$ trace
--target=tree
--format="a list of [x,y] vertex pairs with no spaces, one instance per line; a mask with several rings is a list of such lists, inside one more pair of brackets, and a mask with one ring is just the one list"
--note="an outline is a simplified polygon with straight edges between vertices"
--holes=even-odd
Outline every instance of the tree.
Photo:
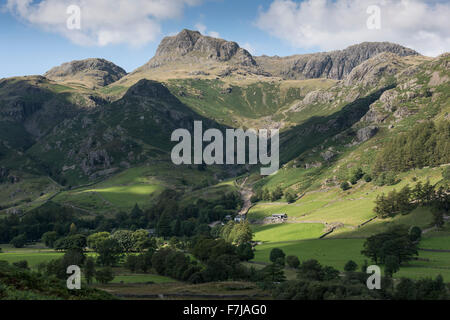
[[78,249],[83,250],[86,246],[87,239],[85,235],[79,234],[75,234],[73,235],[69,235],[69,236],[58,239],[54,244],[54,249],[59,250]]
[[323,281],[329,281],[334,280],[339,278],[339,271],[334,268],[330,266],[326,266],[322,268],[322,277]]
[[122,249],[123,252],[130,252],[135,246],[134,238],[133,236],[133,232],[132,232],[128,230],[118,230],[112,234],[111,238],[116,240],[119,244]]
[[436,207],[434,207],[430,210],[432,211],[433,219],[433,224],[439,229],[443,227],[445,223],[443,211]]
[[85,263],[85,271],[84,273],[87,283],[90,284],[92,283],[92,279],[93,279],[96,273],[95,267],[95,263],[93,258],[91,257],[87,257]]
[[75,224],[76,223],[71,223],[70,227],[69,234],[72,235],[76,234],[77,230],[77,228]]
[[323,272],[322,267],[318,261],[314,259],[309,260],[305,261],[298,267],[297,277],[301,279],[306,279],[318,281],[322,281],[324,276]]
[[113,239],[107,239],[99,244],[96,250],[99,255],[98,260],[101,265],[107,266],[111,266],[115,264],[117,262],[122,251],[121,247],[117,240]]
[[295,202],[296,198],[296,195],[294,191],[292,190],[288,190],[285,194],[286,201],[289,203],[291,203]]
[[410,240],[416,242],[414,241],[419,241],[421,239],[422,231],[420,227],[416,226],[412,226],[409,230],[409,234]]
[[398,271],[400,267],[399,259],[396,256],[390,255],[386,257],[385,262],[385,272],[387,276],[392,277],[392,275]]
[[231,220],[222,228],[221,233],[221,237],[226,241],[232,244],[233,240],[230,236],[234,227],[237,224],[233,221]]
[[285,254],[281,249],[277,248],[273,248],[270,253],[270,261],[274,263],[278,263],[276,262],[280,260],[278,259],[283,259],[283,262],[285,258]]
[[87,239],[87,246],[92,249],[96,250],[99,245],[104,241],[110,238],[110,233],[108,232],[100,232],[90,235]]
[[248,261],[254,258],[254,252],[251,244],[249,243],[243,243],[236,248],[236,253],[241,261]]
[[408,229],[403,226],[396,226],[391,228],[387,231],[367,238],[364,244],[364,250],[360,253],[370,258],[376,263],[384,264],[387,256],[396,256],[399,264],[411,260],[413,256],[418,254],[417,247],[417,243],[412,241],[411,240],[408,233]]
[[138,262],[138,256],[134,254],[130,254],[126,256],[125,267],[132,272],[135,272],[137,268]]
[[417,294],[417,292],[415,284],[413,280],[406,278],[401,278],[399,283],[398,284],[395,289],[395,296],[394,296],[396,300],[416,300]]
[[28,265],[28,261],[24,260],[20,260],[22,261],[13,262],[13,265],[18,268],[23,269],[29,269]]
[[135,204],[135,205],[130,214],[130,217],[135,224],[144,214],[143,211],[139,208],[138,204]]
[[77,248],[73,248],[67,250],[62,259],[62,262],[65,269],[69,266],[74,265],[80,266],[84,265],[86,257],[81,249]]
[[26,236],[25,234],[21,234],[13,238],[10,242],[10,244],[14,246],[16,248],[22,248],[26,245],[27,241]]
[[114,279],[114,275],[111,268],[109,267],[107,267],[96,271],[95,276],[96,280],[100,283],[102,284],[106,284],[110,282]]
[[57,232],[55,231],[50,231],[45,233],[44,233],[41,240],[44,242],[47,247],[53,248],[55,242],[58,238],[59,237]]
[[289,267],[294,268],[298,268],[299,264],[300,266],[300,262],[298,258],[298,257],[292,255],[288,255],[290,256],[287,256],[286,261]]
[[171,234],[171,220],[172,220],[169,214],[165,212],[160,216],[160,217],[158,221],[157,228],[158,235],[165,238],[169,237]]
[[283,196],[283,191],[280,186],[277,186],[272,192],[271,197],[271,201],[276,201],[282,198]]
[[156,244],[154,240],[150,239],[150,235],[148,231],[143,229],[139,229],[132,233],[133,250],[138,251],[142,251],[149,248],[156,248]]
[[344,270],[347,272],[352,272],[356,271],[356,270],[358,266],[354,261],[350,260],[349,260],[344,267]]
[[268,265],[261,270],[262,277],[264,281],[273,282],[282,282],[286,280],[286,279],[283,268],[281,265],[274,263]]
[[244,220],[236,224],[235,224],[229,236],[229,240],[231,240],[233,244],[237,245],[238,246],[244,243],[247,243],[251,241],[253,237],[253,233],[249,224],[248,220]]

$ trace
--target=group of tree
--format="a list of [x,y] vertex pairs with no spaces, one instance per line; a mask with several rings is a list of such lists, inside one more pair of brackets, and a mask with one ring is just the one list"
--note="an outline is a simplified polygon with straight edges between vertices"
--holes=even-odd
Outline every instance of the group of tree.
[[386,266],[385,267],[385,271],[388,275],[392,275],[397,272],[402,264],[413,259],[413,257],[418,255],[418,247],[417,234],[415,231],[411,232],[407,227],[400,225],[389,228],[388,231],[371,236],[367,238],[364,244],[364,249],[361,253],[371,259],[374,263]]
[[[277,186],[274,190],[270,191],[266,188],[258,188],[255,193],[251,198],[251,203],[255,203],[259,201],[277,201],[281,199],[282,199],[285,194],[281,187],[282,186]],[[291,199],[293,195],[292,191],[290,191],[285,195]]]
[[396,135],[386,144],[375,160],[374,171],[377,175],[387,171],[394,172],[401,172],[416,168],[422,168],[426,166],[435,166],[450,163],[450,121],[446,120],[437,123],[430,121],[417,124],[407,132]]
[[370,182],[372,181],[372,177],[369,173],[365,173],[361,167],[358,167],[351,171],[351,172],[347,180],[341,182],[340,187],[343,191],[347,191],[347,190],[351,189],[351,185],[355,185],[362,179],[366,182]]
[[10,264],[5,261],[0,261],[0,300],[112,300],[116,299],[113,295],[101,290],[87,286],[82,286],[80,290],[68,290],[66,284],[67,274],[64,280],[57,277],[53,274],[48,275],[42,271],[37,271],[29,268],[25,260],[17,263]]
[[246,218],[240,222],[230,221],[225,225],[221,227],[219,233],[221,238],[222,238],[227,242],[238,246],[242,244],[249,243],[253,237],[253,233],[251,229],[250,224]]
[[415,208],[419,206],[425,206],[432,207],[433,210],[441,214],[440,219],[436,219],[436,225],[441,226],[443,222],[442,215],[449,212],[450,206],[450,191],[442,186],[436,189],[428,180],[425,184],[418,182],[412,189],[408,184],[399,191],[394,190],[385,195],[384,193],[376,198],[374,212],[381,218],[392,217],[398,214],[404,214],[408,213]]

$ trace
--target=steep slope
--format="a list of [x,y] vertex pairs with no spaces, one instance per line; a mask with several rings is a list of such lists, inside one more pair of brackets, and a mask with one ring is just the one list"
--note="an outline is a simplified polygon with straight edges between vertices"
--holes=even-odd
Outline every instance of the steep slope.
[[279,76],[285,79],[298,79],[327,78],[339,80],[343,79],[357,66],[363,62],[383,52],[389,52],[401,56],[419,55],[416,51],[404,47],[396,44],[385,42],[366,42],[351,46],[343,50],[311,54],[288,56],[290,57],[272,57],[264,56],[255,58],[256,62],[266,71],[275,76]]
[[178,78],[194,78],[198,77],[211,79],[228,77],[233,76],[267,76],[268,74],[262,71],[258,66],[251,54],[246,50],[242,48],[235,42],[225,40],[202,35],[200,32],[184,29],[178,34],[174,36],[164,38],[161,42],[154,57],[147,63],[134,71],[117,83],[124,84],[138,80],[136,79],[147,77],[153,79],[162,80]]
[[168,91],[166,87],[157,82],[146,80],[141,80],[130,88],[121,99],[111,104],[107,104],[86,112],[81,113],[57,125],[49,135],[35,144],[29,151],[30,156],[41,161],[43,165],[50,168],[53,177],[64,183],[75,184],[95,179],[152,159],[163,159],[170,162],[169,153],[171,149],[170,137],[173,130],[180,128],[192,130],[194,120],[203,120],[209,127],[218,127],[216,124],[200,116],[184,105]]
[[92,58],[92,59],[79,60],[65,63],[60,66],[53,68],[43,75],[47,78],[59,82],[70,83],[84,86],[88,86],[93,88],[106,86],[117,81],[127,74],[126,71],[113,63],[104,59],[96,59]]
[[[290,110],[289,117],[294,118],[296,113],[301,113],[308,109],[322,109],[324,114],[304,120],[300,125],[289,128],[282,134],[280,151],[287,162],[278,174],[261,180],[260,185],[271,187],[278,185],[294,188],[299,191],[338,188],[340,183],[349,180],[354,170],[361,168],[375,179],[380,173],[374,173],[374,166],[377,156],[387,143],[402,133],[407,133],[425,121],[450,121],[450,74],[449,53],[433,59],[418,57],[401,57],[387,53],[383,53],[359,65],[340,83],[331,89],[315,92],[305,98],[297,108]],[[448,147],[438,151],[443,160],[446,156],[450,162]],[[428,158],[429,165],[434,162]],[[351,102],[344,102],[352,97]]]

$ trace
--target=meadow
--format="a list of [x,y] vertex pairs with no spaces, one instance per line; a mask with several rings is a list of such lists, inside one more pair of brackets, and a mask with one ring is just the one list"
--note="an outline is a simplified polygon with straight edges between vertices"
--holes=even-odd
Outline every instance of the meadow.
[[[362,255],[361,252],[365,239],[323,239],[321,240],[304,240],[292,242],[274,242],[262,244],[256,247],[254,262],[270,263],[269,257],[270,251],[274,248],[279,248],[283,250],[286,255],[295,255],[302,261],[312,259],[316,259],[323,265],[331,266],[343,272],[345,264],[350,260],[354,260],[360,267],[368,258]],[[437,252],[419,251],[419,260],[414,260],[401,267],[399,272],[394,275],[394,278],[409,277],[407,278],[418,279],[426,277],[435,277],[440,274],[443,276],[445,281],[450,281],[450,252]],[[450,236],[444,239],[440,239],[442,243],[450,243]],[[428,244],[429,240],[425,238],[423,243]],[[369,266],[372,263],[368,261]]]
[[276,242],[298,240],[308,239],[312,239],[320,237],[324,232],[324,224],[310,223],[298,224],[292,223],[280,224],[282,225],[274,224],[270,224],[259,226],[253,226],[252,230],[254,233],[254,241],[269,242]]

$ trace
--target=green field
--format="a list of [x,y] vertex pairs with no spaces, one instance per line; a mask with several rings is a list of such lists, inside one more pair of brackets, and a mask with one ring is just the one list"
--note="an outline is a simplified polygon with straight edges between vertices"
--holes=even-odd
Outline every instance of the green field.
[[189,188],[198,189],[198,191],[190,192],[190,195],[209,197],[220,192],[229,192],[231,185],[224,183],[210,187],[208,186],[217,182],[213,177],[217,169],[213,168],[209,168],[204,171],[200,171],[194,166],[181,166],[177,167],[167,163],[157,163],[150,166],[142,166],[128,169],[106,180],[93,185],[62,192],[52,200],[56,202],[92,212],[107,213],[123,211],[130,211],[136,203],[142,208],[148,208],[151,204],[154,197],[161,193],[165,188],[171,188],[184,190]]
[[312,239],[320,237],[324,232],[324,225],[315,223],[287,223],[283,224],[272,224],[260,226],[253,226],[254,238],[255,241],[270,242],[291,241],[295,240]]
[[[294,242],[275,242],[258,245],[256,249],[254,261],[268,263],[270,262],[269,258],[270,252],[273,248],[279,248],[283,250],[286,255],[296,255],[302,261],[312,259],[316,259],[323,265],[328,265],[342,271],[347,261],[353,259],[360,267],[368,258],[360,254],[363,247],[364,239],[323,239],[321,240],[305,240]],[[415,279],[426,277],[434,277],[441,274],[446,281],[450,281],[450,252],[435,252],[419,251],[419,258],[428,260],[415,260],[401,267],[399,272],[394,275],[395,279],[403,276]],[[440,239],[442,243],[450,243],[450,237]],[[424,239],[425,245],[431,241]],[[431,244],[436,242],[432,239]]]
[[54,251],[53,249],[48,249],[41,245],[34,246],[22,248],[14,248],[8,244],[0,244],[0,248],[2,248],[2,253],[0,253],[0,260],[6,261],[12,263],[25,260],[28,261],[29,267],[34,268],[38,265],[43,262],[47,262],[51,260],[61,258],[64,253]]
[[167,277],[155,274],[127,274],[125,275],[117,275],[111,283],[125,283],[123,284],[132,283],[167,283],[178,282],[168,277]]

